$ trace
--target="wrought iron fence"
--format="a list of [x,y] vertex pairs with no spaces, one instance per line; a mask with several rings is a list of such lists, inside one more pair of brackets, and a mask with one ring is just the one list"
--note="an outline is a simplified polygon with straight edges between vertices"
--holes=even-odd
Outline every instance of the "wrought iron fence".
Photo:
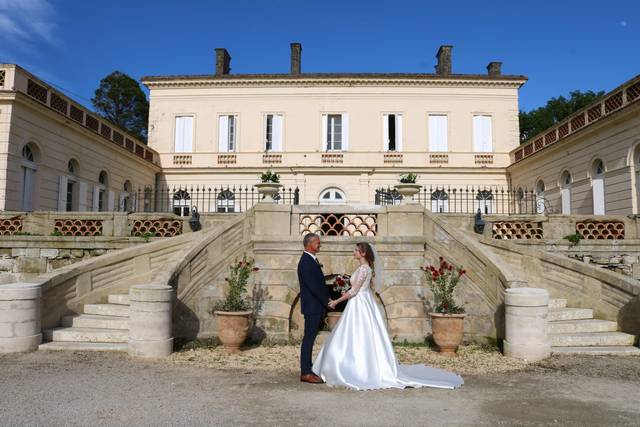
[[[263,196],[259,194],[255,187],[246,185],[211,187],[199,185],[184,185],[180,186],[153,188],[148,187],[138,189],[131,199],[127,201],[127,211],[141,212],[172,213],[182,216],[189,216],[194,208],[201,213],[209,212],[228,213],[243,212],[251,208],[260,201]],[[299,205],[299,188],[282,188],[273,198],[275,203]]]
[[[535,214],[550,213],[551,209],[548,201],[541,195],[530,190],[520,189],[516,190],[499,186],[446,186],[428,185],[422,187],[420,191],[414,198],[421,204],[435,213],[476,213],[479,209],[482,214]],[[376,189],[375,204],[384,205],[400,204],[403,196],[391,187]]]

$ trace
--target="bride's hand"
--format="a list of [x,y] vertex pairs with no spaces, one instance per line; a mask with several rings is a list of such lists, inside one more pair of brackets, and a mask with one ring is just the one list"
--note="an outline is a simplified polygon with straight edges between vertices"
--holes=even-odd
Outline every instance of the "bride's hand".
[[332,309],[335,309],[336,303],[334,300],[329,300],[328,307]]

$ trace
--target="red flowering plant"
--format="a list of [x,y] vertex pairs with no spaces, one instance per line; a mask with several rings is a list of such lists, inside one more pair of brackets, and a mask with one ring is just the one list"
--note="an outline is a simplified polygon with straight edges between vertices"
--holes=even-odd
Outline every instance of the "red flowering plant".
[[254,272],[259,271],[259,268],[254,266],[254,260],[248,257],[244,254],[242,260],[234,262],[230,268],[230,274],[225,280],[228,284],[228,293],[225,299],[217,302],[214,306],[212,311],[223,311],[232,312],[252,310],[254,308],[252,302],[248,297],[247,292],[247,286],[250,275]]
[[456,304],[454,297],[454,291],[460,280],[467,272],[462,266],[457,267],[447,262],[443,257],[439,257],[439,266],[429,265],[421,267],[425,274],[434,295],[435,303],[435,312],[445,314],[460,314],[465,312],[464,308]]
[[337,293],[341,294],[350,290],[351,288],[350,280],[350,276],[348,275],[337,275],[334,280],[334,285],[333,283],[332,290]]

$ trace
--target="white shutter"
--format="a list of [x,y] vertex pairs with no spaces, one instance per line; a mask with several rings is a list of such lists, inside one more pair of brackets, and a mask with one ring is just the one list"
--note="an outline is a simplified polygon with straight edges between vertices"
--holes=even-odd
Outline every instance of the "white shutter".
[[604,180],[602,177],[598,177],[592,179],[593,204],[593,215],[605,215],[605,209]]
[[474,116],[473,119],[474,145],[474,151],[479,152],[492,152],[492,120],[490,116]]
[[481,116],[473,116],[473,130],[474,152],[483,152],[482,135],[482,120]]
[[28,167],[23,167],[23,185],[22,198],[23,196],[22,205],[23,211],[29,212],[33,210],[33,188],[35,179],[35,170]]
[[401,151],[403,150],[403,117],[401,114],[397,114],[399,115],[396,115],[396,151],[400,152]]
[[323,113],[322,118],[321,128],[322,136],[322,151],[327,151],[329,147],[328,146],[328,135],[327,131],[328,123],[328,115]]
[[183,117],[176,117],[175,126],[175,152],[193,152],[193,117],[189,116],[185,116]]
[[342,116],[342,150],[346,152],[349,148],[349,116],[347,113],[343,113]]
[[283,115],[273,115],[272,128],[272,150],[277,152],[282,151],[283,124]]
[[229,141],[228,140],[228,128],[229,130],[228,116],[219,116],[219,152],[228,152]]
[[175,135],[174,140],[175,146],[174,150],[178,153],[184,151],[184,143],[183,139],[184,129],[184,122],[181,117],[175,117]]
[[561,189],[561,193],[562,213],[564,215],[570,215],[571,213],[571,191],[570,187],[566,187]]
[[447,116],[441,115],[429,115],[429,151],[440,152],[448,150],[447,133]]
[[389,139],[389,130],[388,125],[389,115],[384,113],[383,118],[383,150],[385,151],[389,151],[390,140]]
[[127,193],[120,193],[119,198],[119,211],[126,211],[125,200]]
[[86,206],[87,196],[87,183],[85,182],[80,181],[78,185],[78,210],[81,211],[86,211],[87,205]]
[[489,116],[483,116],[483,147],[485,152],[492,152],[492,118]]
[[98,186],[94,186],[93,188],[92,203],[92,211],[97,212],[99,209],[100,187]]
[[107,211],[111,212],[114,211],[115,193],[112,191],[108,191],[107,207]]
[[68,180],[67,176],[59,176],[59,184],[58,207],[58,212],[62,212],[66,211],[67,195],[67,188]]

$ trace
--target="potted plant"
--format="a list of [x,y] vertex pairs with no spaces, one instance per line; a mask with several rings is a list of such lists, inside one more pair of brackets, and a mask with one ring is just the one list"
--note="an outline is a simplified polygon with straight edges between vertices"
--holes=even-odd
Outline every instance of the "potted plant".
[[410,173],[400,176],[400,183],[395,185],[395,189],[402,197],[401,204],[414,204],[419,202],[413,197],[419,193],[422,186],[416,183],[417,175],[414,173]]
[[246,294],[246,289],[249,278],[252,273],[260,270],[254,264],[254,259],[248,259],[245,254],[240,261],[235,261],[230,268],[230,276],[224,279],[228,284],[228,293],[225,299],[217,302],[213,307],[212,311],[217,321],[218,329],[218,336],[227,351],[231,353],[239,353],[240,347],[247,337],[250,329],[253,311],[253,306]]
[[456,267],[440,257],[438,266],[429,265],[422,267],[433,293],[435,302],[434,311],[430,313],[433,338],[440,352],[444,355],[454,356],[463,338],[465,310],[455,302],[454,293],[456,287],[466,272],[462,267]]
[[[345,274],[335,274],[324,277],[330,287],[330,293],[331,299],[338,299],[343,293],[348,291],[351,289],[350,280],[350,276]],[[329,330],[333,330],[333,329],[340,318],[346,306],[346,301],[339,303],[334,310],[328,312],[325,320]]]
[[261,183],[255,185],[256,188],[259,194],[262,195],[261,200],[262,202],[271,203],[275,203],[277,197],[280,190],[282,186],[280,183],[280,178],[279,174],[275,173],[270,170],[268,170],[259,176]]

